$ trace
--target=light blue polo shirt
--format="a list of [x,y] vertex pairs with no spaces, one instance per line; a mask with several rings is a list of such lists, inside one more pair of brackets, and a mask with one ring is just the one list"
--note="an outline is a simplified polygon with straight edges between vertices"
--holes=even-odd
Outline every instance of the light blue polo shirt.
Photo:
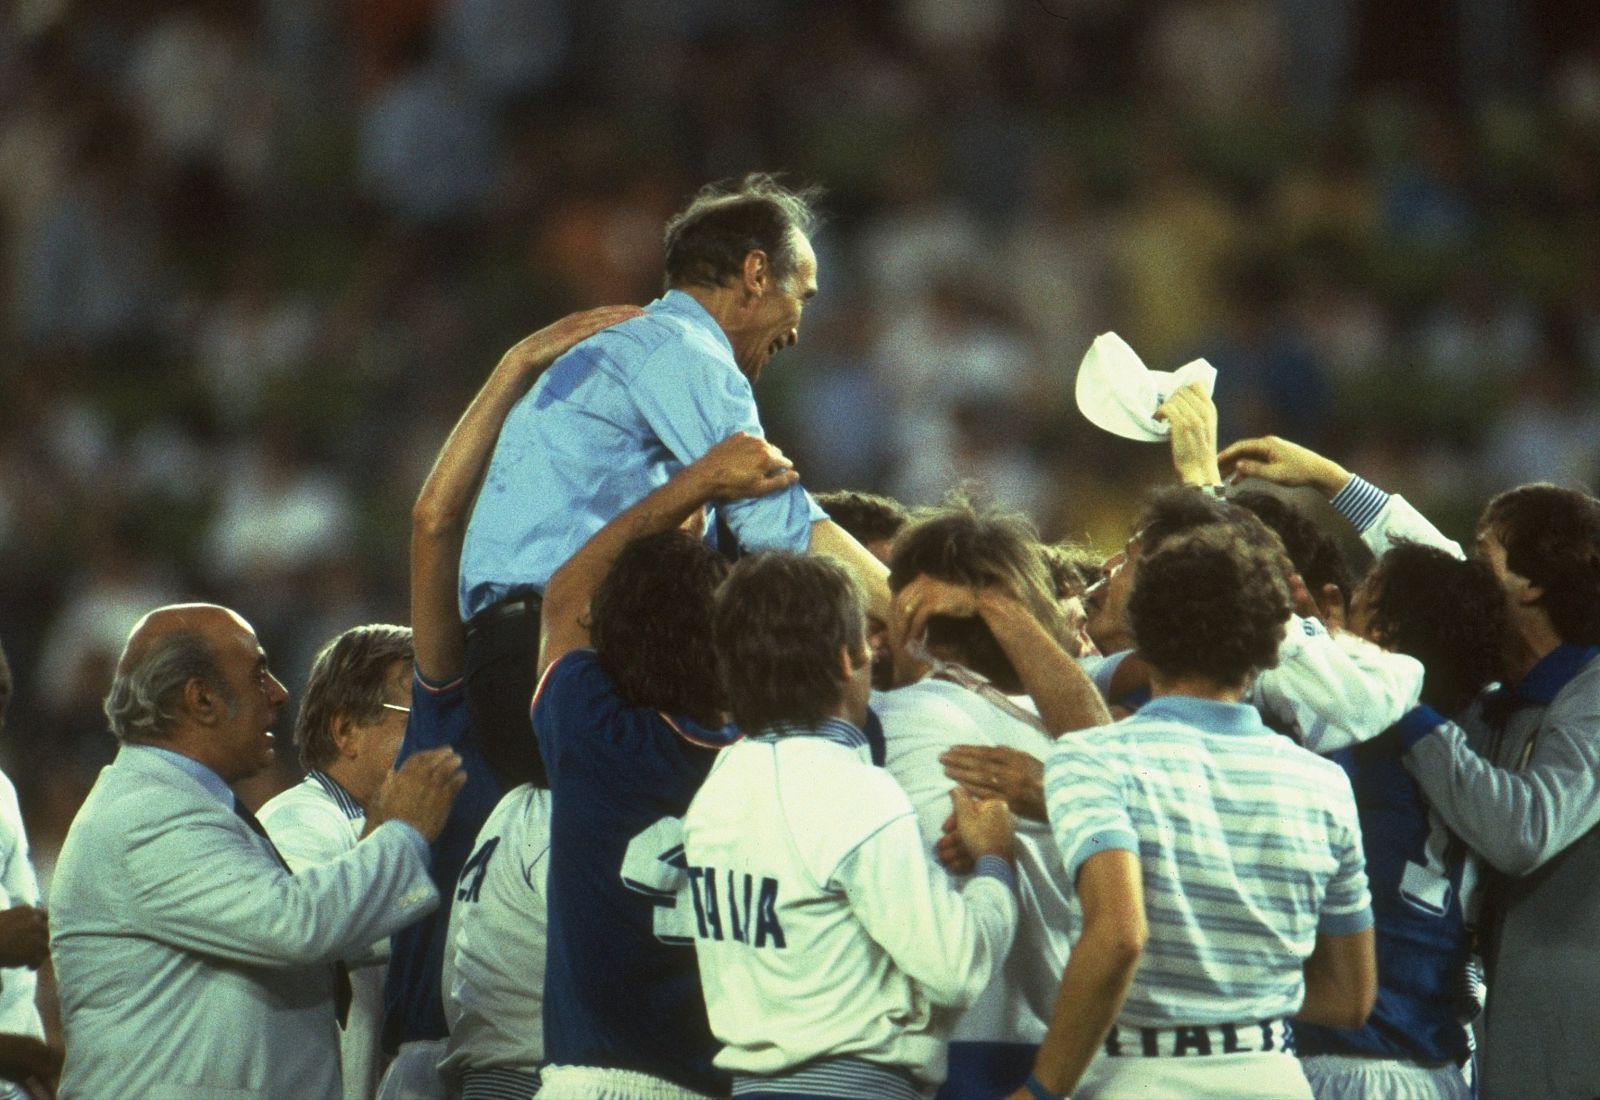
[[[463,620],[520,590],[543,591],[551,576],[602,526],[736,431],[763,436],[751,384],[737,367],[729,340],[709,313],[693,296],[675,289],[647,306],[644,314],[597,333],[558,359],[511,411],[500,434],[466,532],[460,569],[459,602]],[[812,523],[828,518],[797,483],[764,496],[719,504],[719,511],[745,550],[780,549],[802,552],[808,548]]]
[[[1292,1016],[1304,1001],[1303,963],[1311,954],[1318,933],[1352,934],[1373,924],[1361,836],[1350,783],[1344,771],[1267,728],[1253,707],[1172,695],[1157,698],[1121,723],[1061,736],[1045,767],[1047,813],[1070,881],[1088,858],[1106,850],[1130,850],[1140,857],[1149,938],[1118,1023],[1130,1027],[1209,1025]],[[1074,896],[1074,916],[1081,921],[1081,905]]]

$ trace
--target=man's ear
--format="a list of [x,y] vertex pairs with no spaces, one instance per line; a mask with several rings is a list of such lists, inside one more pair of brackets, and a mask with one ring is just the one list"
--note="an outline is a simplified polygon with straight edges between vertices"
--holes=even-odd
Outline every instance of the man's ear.
[[202,677],[191,677],[185,684],[182,690],[183,704],[197,723],[208,726],[215,725],[226,717],[230,708],[226,699]]
[[768,255],[763,250],[757,249],[746,253],[742,267],[742,285],[747,297],[760,297],[766,292],[770,283],[770,267]]
[[329,731],[335,750],[336,757],[349,757],[354,755],[354,732],[356,724],[345,711],[337,711],[331,720]]
[[849,681],[856,669],[861,666],[852,654],[848,646],[840,646],[838,659],[841,683]]

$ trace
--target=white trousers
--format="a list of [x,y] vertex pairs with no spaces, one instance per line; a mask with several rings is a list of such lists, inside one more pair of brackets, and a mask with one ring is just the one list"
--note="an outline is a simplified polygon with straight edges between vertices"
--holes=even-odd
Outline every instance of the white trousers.
[[1074,1100],[1198,1100],[1205,1097],[1220,1100],[1312,1100],[1312,1093],[1298,1061],[1291,1053],[1248,1053],[1187,1057],[1096,1056],[1072,1094]]
[[1454,1066],[1426,1067],[1409,1061],[1330,1054],[1303,1057],[1302,1067],[1317,1100],[1365,1100],[1370,1097],[1382,1097],[1386,1100],[1470,1100],[1471,1091],[1461,1071]]
[[715,1100],[706,1095],[681,1087],[663,1079],[632,1071],[591,1067],[548,1065],[541,1070],[542,1084],[538,1100]]

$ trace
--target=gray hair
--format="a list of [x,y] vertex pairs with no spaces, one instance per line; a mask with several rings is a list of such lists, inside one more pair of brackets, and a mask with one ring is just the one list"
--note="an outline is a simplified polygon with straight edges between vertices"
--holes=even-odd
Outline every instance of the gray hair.
[[337,757],[338,749],[333,737],[334,721],[341,715],[358,724],[368,724],[382,715],[390,669],[399,660],[409,665],[415,658],[411,628],[387,624],[372,624],[348,629],[326,644],[314,659],[297,718],[293,734],[302,765],[308,769],[324,767]]
[[198,632],[177,631],[152,644],[137,660],[130,660],[125,650],[103,706],[113,734],[121,742],[163,741],[170,737],[171,727],[179,716],[178,705],[184,687],[196,677],[227,703],[231,711],[238,704],[220,671],[213,648]]
[[822,194],[818,188],[786,189],[771,174],[751,173],[738,182],[724,181],[704,186],[686,208],[668,220],[665,231],[665,288],[697,286],[729,286],[740,278],[747,253],[765,251],[773,277],[785,282],[793,277],[797,264],[795,237],[810,237],[819,220],[813,206]]

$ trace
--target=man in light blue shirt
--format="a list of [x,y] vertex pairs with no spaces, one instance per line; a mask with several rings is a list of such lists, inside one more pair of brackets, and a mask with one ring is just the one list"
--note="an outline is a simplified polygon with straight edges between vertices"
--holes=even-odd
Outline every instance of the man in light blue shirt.
[[[666,293],[637,316],[596,334],[559,358],[510,413],[500,435],[467,529],[459,581],[460,612],[469,629],[466,677],[469,707],[492,764],[506,785],[544,779],[527,723],[537,645],[539,597],[551,575],[601,527],[719,442],[738,431],[763,435],[751,386],[773,354],[796,343],[804,306],[817,292],[817,260],[808,237],[814,221],[807,194],[787,191],[767,176],[752,175],[733,188],[708,186],[666,226]],[[717,505],[718,516],[741,550],[817,550],[836,554],[867,583],[870,607],[887,609],[885,569],[824,513],[798,484],[765,496]]]

